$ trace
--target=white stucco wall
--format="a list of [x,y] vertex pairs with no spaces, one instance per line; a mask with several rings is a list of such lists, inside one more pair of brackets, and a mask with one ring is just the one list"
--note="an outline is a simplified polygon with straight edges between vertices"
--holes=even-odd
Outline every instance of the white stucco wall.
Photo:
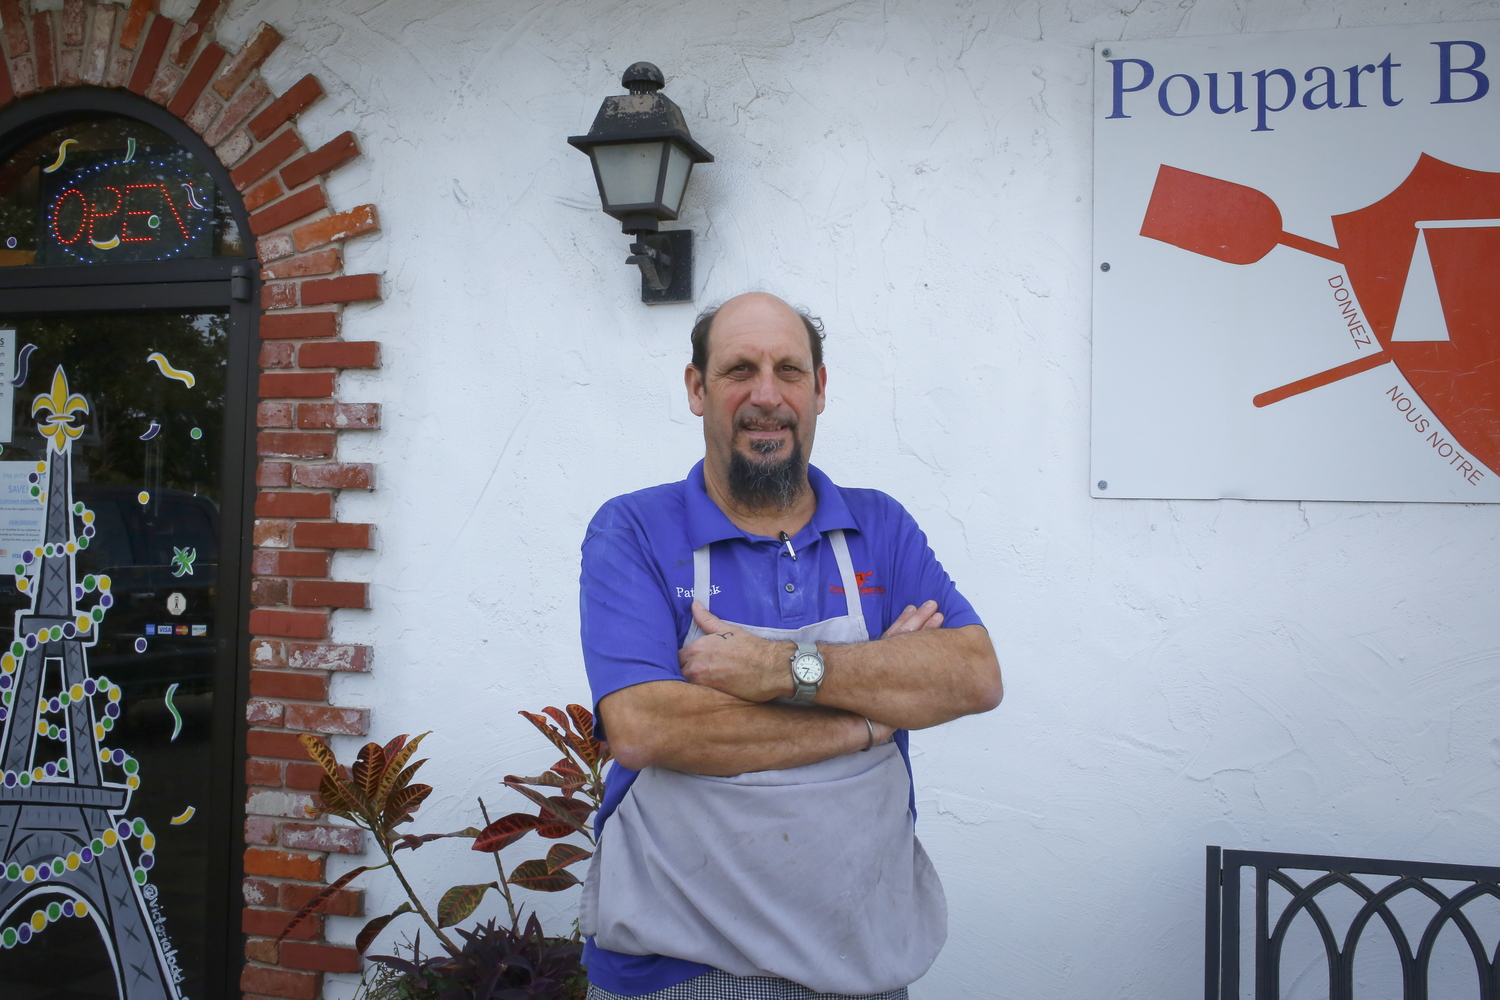
[[[1201,995],[1203,845],[1483,863],[1497,859],[1500,661],[1493,506],[1090,500],[1088,488],[1092,48],[1095,40],[1496,18],[1495,2],[1256,2],[1022,3],[802,0],[487,3],[476,0],[236,0],[221,32],[237,44],[263,19],[288,35],[266,71],[278,88],[313,70],[330,93],[301,124],[312,144],[354,129],[367,155],[330,182],[337,207],[378,202],[384,231],[348,246],[349,271],[384,271],[386,303],[346,313],[345,336],[383,342],[383,370],[342,375],[344,399],[384,404],[384,430],[343,440],[343,459],[379,463],[379,489],[341,498],[340,517],[380,525],[376,551],[338,556],[337,576],[372,582],[373,611],[339,613],[335,637],[376,647],[374,673],[337,678],[336,702],[373,707],[375,737],[432,729],[424,778],[437,787],[418,826],[446,830],[476,822],[478,794],[502,811],[520,807],[498,783],[554,759],[516,710],[589,699],[577,643],[577,550],[587,518],[609,496],[683,476],[702,446],[680,384],[694,306],[643,307],[618,226],[600,213],[587,161],[563,140],[585,130],[629,62],[654,60],[715,163],[694,173],[682,223],[698,232],[699,306],[758,287],[806,305],[827,320],[830,397],[813,460],[843,484],[883,488],[908,505],[991,630],[1005,670],[1008,697],[999,711],[914,735],[920,833],[945,880],[952,913],[950,943],[914,998],[1187,998]],[[439,843],[412,859],[429,892],[495,877],[488,857]],[[370,914],[395,906],[391,882],[365,879]],[[330,933],[351,941],[360,922],[338,918]]]

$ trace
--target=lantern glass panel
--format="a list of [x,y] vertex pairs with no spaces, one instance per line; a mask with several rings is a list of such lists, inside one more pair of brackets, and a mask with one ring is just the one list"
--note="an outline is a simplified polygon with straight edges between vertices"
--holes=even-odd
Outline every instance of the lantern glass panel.
[[677,144],[673,142],[670,147],[662,200],[666,209],[675,217],[679,208],[691,170],[692,161],[687,151]]
[[654,203],[662,154],[662,141],[638,142],[594,146],[593,152],[604,191],[604,197],[608,207]]

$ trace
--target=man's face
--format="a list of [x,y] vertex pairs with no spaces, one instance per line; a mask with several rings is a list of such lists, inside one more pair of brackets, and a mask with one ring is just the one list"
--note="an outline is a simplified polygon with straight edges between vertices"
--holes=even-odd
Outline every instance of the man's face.
[[814,370],[808,333],[799,316],[781,300],[759,292],[733,298],[720,309],[710,331],[705,373],[689,366],[685,375],[692,411],[703,418],[707,459],[720,473],[732,479],[771,473],[779,468],[791,473],[794,464],[799,489],[803,465],[811,454],[817,419],[825,404],[826,369]]

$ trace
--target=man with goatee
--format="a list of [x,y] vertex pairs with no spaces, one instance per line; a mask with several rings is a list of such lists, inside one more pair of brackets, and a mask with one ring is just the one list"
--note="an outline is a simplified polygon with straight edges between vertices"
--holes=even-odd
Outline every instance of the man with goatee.
[[703,314],[693,329],[686,387],[692,411],[703,419],[705,455],[685,480],[614,498],[594,516],[582,548],[581,625],[585,661],[603,730],[617,758],[598,819],[599,846],[587,881],[581,915],[592,998],[648,997],[652,1000],[898,998],[931,966],[947,935],[943,888],[914,832],[915,808],[906,733],[995,708],[1003,695],[998,663],[985,627],[939,564],[914,520],[894,499],[878,491],[838,487],[809,462],[827,383],[819,322],[768,294],[750,292]]

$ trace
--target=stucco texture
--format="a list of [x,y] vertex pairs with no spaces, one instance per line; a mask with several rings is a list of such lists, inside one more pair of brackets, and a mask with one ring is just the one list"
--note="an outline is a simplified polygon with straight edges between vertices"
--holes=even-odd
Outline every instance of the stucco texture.
[[[376,550],[337,556],[336,578],[370,581],[373,610],[338,613],[335,638],[376,647],[373,673],[336,679],[335,702],[372,708],[373,737],[432,729],[423,776],[437,787],[417,826],[445,831],[477,820],[476,795],[501,812],[520,807],[499,780],[550,763],[548,749],[515,711],[588,699],[577,639],[577,551],[587,519],[610,496],[683,476],[702,448],[681,384],[694,306],[643,307],[618,226],[600,213],[588,161],[563,140],[586,129],[628,63],[654,60],[715,163],[694,172],[681,225],[698,233],[699,306],[757,287],[806,305],[828,323],[829,400],[813,459],[839,483],[885,489],[907,505],[990,628],[1007,677],[1000,710],[913,735],[921,834],[948,888],[952,936],[913,998],[1187,998],[1201,995],[1203,845],[1481,863],[1496,858],[1500,628],[1496,624],[1496,511],[1492,506],[1089,499],[1092,45],[1096,40],[1495,18],[1492,2],[1101,2],[1039,3],[791,0],[489,3],[476,0],[243,0],[232,5],[221,33],[238,44],[264,19],[288,35],[265,74],[280,89],[312,70],[330,94],[301,120],[310,145],[354,129],[367,154],[328,183],[336,205],[380,204],[383,232],[348,245],[349,271],[384,271],[386,302],[345,313],[346,336],[383,343],[383,370],[342,375],[342,399],[384,404],[384,430],[341,442],[342,460],[379,463],[378,489],[341,498],[340,518],[379,524]],[[411,858],[428,892],[495,877],[489,858],[440,842]],[[370,914],[396,905],[392,883],[365,876]],[[330,934],[351,941],[359,921],[335,918]]]

